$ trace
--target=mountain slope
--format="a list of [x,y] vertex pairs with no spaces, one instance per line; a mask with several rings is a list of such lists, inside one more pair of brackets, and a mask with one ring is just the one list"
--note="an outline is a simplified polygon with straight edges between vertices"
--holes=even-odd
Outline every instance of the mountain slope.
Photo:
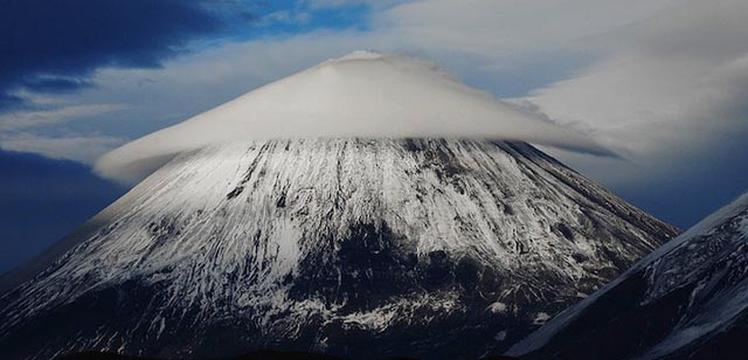
[[748,208],[748,193],[706,219],[650,255],[602,290],[561,314],[509,352],[516,355],[524,354],[528,359],[600,359],[745,359],[743,339],[748,335]]
[[675,230],[641,212],[526,143],[473,140],[405,139],[319,139],[315,140],[272,140],[207,147],[180,155],[131,190],[43,259],[4,281],[7,290],[0,299],[0,352],[12,358],[45,358],[68,351],[93,350],[162,357],[210,357],[241,354],[258,349],[303,350],[363,358],[390,355],[425,356],[431,358],[470,358],[502,351],[562,309],[603,284],[675,234]]

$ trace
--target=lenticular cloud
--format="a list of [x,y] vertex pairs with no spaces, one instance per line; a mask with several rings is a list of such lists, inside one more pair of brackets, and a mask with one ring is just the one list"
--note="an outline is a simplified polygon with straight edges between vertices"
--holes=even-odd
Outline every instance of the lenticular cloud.
[[96,165],[96,170],[104,176],[122,181],[135,181],[149,174],[177,154],[207,145],[274,138],[361,137],[440,137],[459,138],[474,137],[526,141],[538,144],[602,154],[607,152],[585,136],[550,122],[538,115],[527,113],[484,92],[468,87],[439,70],[431,63],[405,57],[367,52],[356,52],[341,58],[330,60],[306,70],[262,87],[181,123],[161,130],[131,142],[103,156]]

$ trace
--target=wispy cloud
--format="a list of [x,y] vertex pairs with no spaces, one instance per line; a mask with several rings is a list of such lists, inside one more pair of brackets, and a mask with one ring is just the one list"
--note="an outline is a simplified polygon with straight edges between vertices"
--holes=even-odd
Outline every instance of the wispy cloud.
[[7,151],[11,151],[26,152],[38,154],[55,159],[60,159],[71,160],[87,164],[92,164],[102,154],[126,142],[126,139],[108,136],[94,135],[70,135],[58,137],[52,137],[29,133],[18,133],[16,134],[0,134],[0,148]]
[[[3,113],[0,117],[0,149],[11,151],[33,153],[56,159],[71,160],[89,164],[102,154],[126,142],[125,138],[103,135],[96,133],[82,134],[65,130],[63,135],[53,135],[63,129],[63,125],[68,122],[110,114],[127,109],[127,106],[120,104],[86,104],[72,105],[60,98],[33,95],[25,98],[26,102],[38,107],[47,107],[40,110],[19,110]],[[56,128],[56,131],[44,131],[51,127]]]
[[128,108],[124,105],[120,104],[86,104],[84,105],[70,105],[44,110],[22,110],[10,112],[0,115],[0,132],[12,131],[45,125],[56,124],[83,117],[87,117],[109,113],[122,110]]
[[690,167],[694,160],[715,149],[729,137],[748,135],[748,25],[743,18],[748,11],[748,3],[741,1],[720,1],[708,3],[693,1],[659,13],[655,16],[614,32],[598,37],[592,45],[606,51],[600,60],[574,77],[535,91],[526,99],[537,105],[538,109],[561,121],[572,122],[594,130],[598,139],[630,157],[638,166],[629,173],[613,172],[610,181],[629,181],[644,169],[651,175],[672,171],[674,166]]

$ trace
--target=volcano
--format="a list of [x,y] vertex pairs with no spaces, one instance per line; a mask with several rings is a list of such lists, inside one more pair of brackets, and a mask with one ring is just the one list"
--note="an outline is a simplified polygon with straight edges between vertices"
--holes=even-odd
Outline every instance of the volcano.
[[[245,139],[239,129],[225,142],[197,140],[165,143],[173,134],[222,124],[254,124],[255,117],[243,123],[218,108],[185,123],[148,136],[113,152],[103,172],[128,175],[154,171],[123,196],[45,254],[0,280],[0,351],[7,359],[48,358],[72,352],[95,351],[164,358],[210,358],[234,356],[258,350],[307,351],[360,359],[399,356],[456,359],[499,354],[566,307],[591,293],[677,233],[676,229],[653,218],[525,142],[473,137],[410,137],[375,136]],[[374,74],[410,70],[414,63],[358,55],[353,60],[358,74],[372,64]],[[263,102],[251,93],[228,104],[229,114],[236,109]],[[319,70],[347,78],[334,62]],[[478,96],[479,104],[487,99],[459,87],[461,96]],[[388,114],[396,118],[413,112],[393,111]],[[465,111],[477,117],[494,113]],[[354,85],[369,87],[367,80]],[[347,79],[331,83],[352,84]]]

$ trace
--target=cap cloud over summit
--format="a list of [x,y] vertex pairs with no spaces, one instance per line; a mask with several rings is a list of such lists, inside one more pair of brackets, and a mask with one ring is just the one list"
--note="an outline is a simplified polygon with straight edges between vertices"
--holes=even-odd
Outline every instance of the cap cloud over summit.
[[176,125],[156,132],[134,141],[103,156],[95,167],[101,175],[123,181],[139,180],[180,152],[213,144],[275,138],[361,137],[417,137],[482,138],[520,140],[551,146],[598,154],[611,154],[580,133],[555,124],[544,117],[524,110],[513,104],[501,101],[489,94],[466,86],[428,62],[401,56],[359,51],[326,62],[267,85]]

